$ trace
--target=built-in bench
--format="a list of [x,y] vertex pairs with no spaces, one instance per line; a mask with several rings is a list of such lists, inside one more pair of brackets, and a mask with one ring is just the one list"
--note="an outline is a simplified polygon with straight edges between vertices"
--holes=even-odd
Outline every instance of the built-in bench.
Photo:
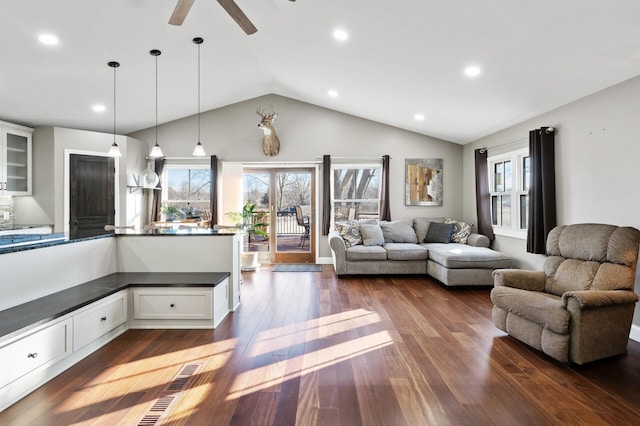
[[168,273],[127,272],[115,273],[0,311],[0,356],[6,368],[0,369],[0,411],[70,367],[125,331],[130,328],[215,328],[230,311],[229,294],[229,272]]

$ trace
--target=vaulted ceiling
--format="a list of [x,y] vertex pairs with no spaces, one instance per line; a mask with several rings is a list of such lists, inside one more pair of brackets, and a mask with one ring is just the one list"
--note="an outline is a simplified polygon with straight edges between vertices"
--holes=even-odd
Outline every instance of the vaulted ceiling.
[[[197,113],[197,48],[191,39],[201,36],[201,109],[205,111],[262,95],[273,93],[424,134],[464,144],[640,74],[640,2],[636,0],[547,0],[525,1],[501,0],[413,0],[391,1],[351,0],[235,0],[259,31],[248,37],[215,0],[197,0],[181,27],[167,24],[177,0],[24,0],[3,2],[0,15],[0,119],[32,126],[50,125],[108,132],[113,130],[113,69],[106,64],[114,59],[122,64],[117,70],[117,133],[124,134],[155,125],[155,58],[148,53],[152,48],[163,51],[158,58],[158,122],[163,123]],[[39,43],[38,36],[45,32],[56,35],[60,42],[52,47]],[[340,42],[332,36],[335,29],[348,31],[348,39]],[[474,77],[465,76],[464,69],[473,64],[481,73]],[[96,113],[91,108],[101,103],[107,110]],[[424,120],[416,121],[415,114],[423,114]],[[328,95],[329,89],[337,92],[336,98]]]

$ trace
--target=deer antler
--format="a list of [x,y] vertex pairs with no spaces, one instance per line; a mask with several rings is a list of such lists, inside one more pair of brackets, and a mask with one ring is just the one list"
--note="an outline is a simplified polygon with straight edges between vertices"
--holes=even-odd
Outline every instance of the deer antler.
[[271,103],[269,105],[270,112],[268,114],[261,106],[257,108],[256,113],[256,114],[260,116],[264,119],[272,119],[276,114],[276,110],[275,106]]

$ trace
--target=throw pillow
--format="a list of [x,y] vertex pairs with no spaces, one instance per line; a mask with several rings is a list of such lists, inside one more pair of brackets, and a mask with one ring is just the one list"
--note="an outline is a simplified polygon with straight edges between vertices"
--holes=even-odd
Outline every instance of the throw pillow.
[[453,224],[455,228],[450,242],[461,243],[466,243],[468,238],[471,233],[472,228],[472,224],[456,221],[452,219],[446,219],[444,223]]
[[444,217],[431,218],[421,217],[417,217],[413,219],[413,226],[417,239],[417,241],[422,242],[424,241],[430,224],[434,222],[437,223],[444,223],[445,219]]
[[417,243],[418,241],[416,234],[412,226],[411,221],[405,220],[397,220],[395,221],[380,221],[379,225],[382,231],[384,237],[384,241],[388,243]]
[[451,242],[451,238],[455,228],[453,224],[441,223],[431,223],[427,232],[424,242],[427,243],[445,243],[447,244]]
[[344,241],[347,248],[355,245],[362,244],[362,236],[360,232],[358,221],[352,221],[336,223],[335,226],[336,231],[340,234]]
[[381,246],[385,243],[383,234],[380,226],[372,224],[361,224],[360,227],[360,231],[362,235],[363,241],[364,246]]

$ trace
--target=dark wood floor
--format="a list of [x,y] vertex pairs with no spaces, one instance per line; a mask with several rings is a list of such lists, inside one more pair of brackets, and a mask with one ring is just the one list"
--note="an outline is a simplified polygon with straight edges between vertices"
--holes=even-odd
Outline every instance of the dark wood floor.
[[[241,307],[214,330],[130,330],[82,362],[0,414],[1,425],[139,424],[234,425],[428,425],[544,425],[640,425],[640,344],[630,340],[628,355],[580,368],[565,366],[507,337],[491,324],[489,290],[449,290],[425,278],[411,277],[380,278],[368,277],[337,279],[328,265],[321,273],[279,273],[265,269],[244,275]],[[151,407],[161,410],[160,419],[151,417]]]

